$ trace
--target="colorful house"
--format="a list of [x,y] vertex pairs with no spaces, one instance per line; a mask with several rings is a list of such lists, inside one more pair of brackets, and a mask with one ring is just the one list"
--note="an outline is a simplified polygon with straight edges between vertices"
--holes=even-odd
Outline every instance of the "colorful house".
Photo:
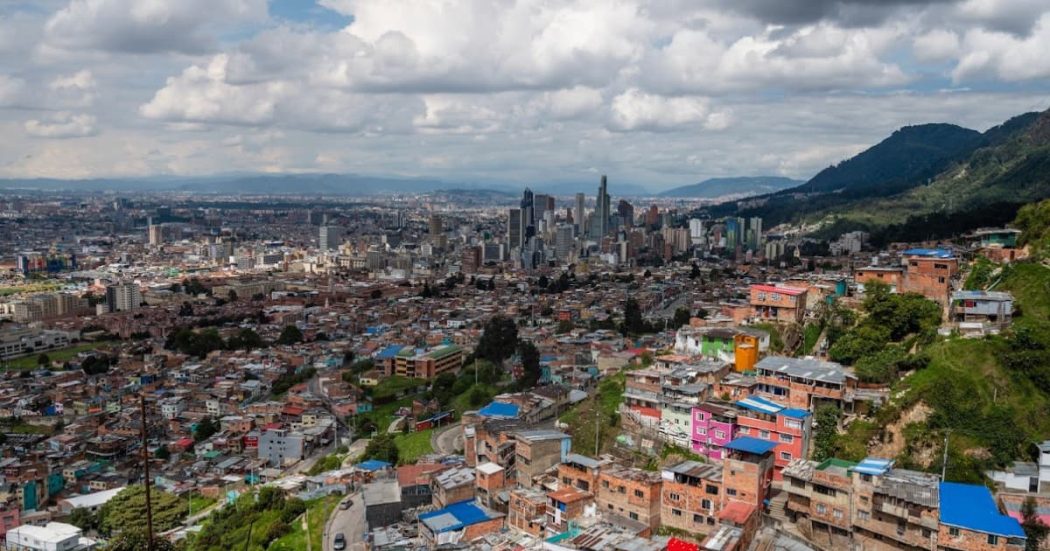
[[725,454],[724,445],[738,436],[738,426],[736,422],[737,412],[732,407],[718,405],[711,403],[703,403],[692,409],[692,436],[691,447],[694,452],[714,460],[722,460]]
[[781,470],[795,459],[805,457],[808,451],[811,432],[812,416],[808,411],[788,408],[761,398],[753,396],[735,403],[740,410],[737,419],[740,435],[774,442],[775,480],[782,480]]

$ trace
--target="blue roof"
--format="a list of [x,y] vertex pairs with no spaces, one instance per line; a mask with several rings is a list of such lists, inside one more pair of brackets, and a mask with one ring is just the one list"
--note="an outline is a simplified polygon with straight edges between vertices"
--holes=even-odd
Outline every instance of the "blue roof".
[[904,251],[903,255],[910,256],[921,256],[941,258],[953,258],[953,252],[948,249],[933,249],[915,248]]
[[893,466],[894,462],[891,460],[868,457],[851,469],[855,472],[876,476],[881,476],[887,473]]
[[512,404],[508,404],[497,402],[493,402],[478,411],[479,415],[486,417],[513,418],[517,418],[519,410],[519,406]]
[[391,466],[393,464],[382,461],[372,459],[374,460],[368,460],[355,465],[356,467],[371,471],[381,470]]
[[780,412],[785,409],[784,406],[762,398],[754,396],[751,396],[736,402],[738,406],[765,414],[772,415]]
[[497,517],[489,512],[477,506],[472,499],[452,504],[443,509],[425,513],[419,515],[418,519],[432,529],[435,533],[439,533],[462,529],[467,526],[480,523]]
[[752,437],[744,436],[731,441],[724,445],[724,448],[760,455],[764,454],[774,449],[777,445],[777,443],[767,440]]
[[983,486],[946,482],[941,482],[939,490],[940,500],[940,519],[941,523],[979,532],[1007,537],[1015,537],[1022,538],[1027,537],[1019,522],[1014,518],[1000,513],[989,490]]
[[402,347],[397,345],[393,345],[386,348],[377,354],[374,358],[381,360],[385,359],[389,359],[395,357]]
[[807,417],[811,415],[808,411],[800,409],[785,409],[779,412],[779,414],[784,416],[801,419]]

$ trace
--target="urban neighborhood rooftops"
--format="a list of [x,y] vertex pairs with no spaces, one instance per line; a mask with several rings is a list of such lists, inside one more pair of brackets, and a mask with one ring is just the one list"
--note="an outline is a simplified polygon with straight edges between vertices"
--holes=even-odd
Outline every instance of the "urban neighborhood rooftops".
[[493,402],[478,411],[478,415],[485,417],[509,419],[516,418],[517,419],[520,407],[516,405],[497,402]]
[[442,533],[461,529],[474,524],[501,517],[502,515],[484,507],[476,505],[472,499],[450,505],[446,508],[419,515],[419,520],[435,533]]
[[812,359],[775,356],[767,356],[754,365],[757,371],[771,371],[791,377],[814,380],[822,382],[839,384],[844,383],[847,378],[854,377],[846,373],[841,364],[833,362]]
[[947,482],[940,482],[940,517],[941,523],[975,531],[1012,538],[1025,538],[1026,534],[1017,520],[1011,516],[1000,514],[987,487]]

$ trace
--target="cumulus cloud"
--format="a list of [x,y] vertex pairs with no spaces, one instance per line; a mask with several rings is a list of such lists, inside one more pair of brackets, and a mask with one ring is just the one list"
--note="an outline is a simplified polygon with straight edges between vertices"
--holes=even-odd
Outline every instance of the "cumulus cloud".
[[649,131],[667,131],[689,126],[698,126],[702,128],[723,129],[727,127],[729,122],[729,114],[725,112],[716,112],[712,113],[707,99],[695,97],[665,97],[644,93],[634,88],[614,97],[611,106],[611,128],[620,131],[644,130]]
[[31,119],[25,122],[24,127],[27,134],[32,137],[39,138],[59,139],[91,136],[97,134],[96,117],[89,114],[75,114],[68,112],[57,112],[43,119]]
[[1047,54],[1050,49],[1050,14],[1044,14],[1039,19],[1029,36],[1019,37],[1006,32],[1000,32],[977,29],[967,32],[962,39],[961,54],[958,63],[952,72],[953,81],[957,83],[969,81],[982,77],[991,77],[1010,82],[1026,81],[1050,77],[1050,58]]
[[725,9],[752,16],[766,22],[780,24],[809,24],[824,20],[831,20],[850,26],[865,26],[877,24],[905,9],[915,10],[925,6],[954,2],[958,0],[779,0],[775,1],[759,0],[722,0],[718,3]]
[[937,29],[916,37],[913,42],[913,51],[919,60],[927,62],[941,62],[956,59],[960,52],[960,43],[958,35],[953,31],[942,29]]
[[69,75],[61,75],[55,78],[48,84],[48,88],[53,95],[53,101],[62,104],[69,104],[76,107],[85,107],[91,105],[96,98],[96,82],[91,71],[85,69]]
[[215,46],[216,40],[211,33],[213,25],[230,23],[242,19],[263,20],[267,12],[265,0],[192,0],[166,1],[116,0],[71,0],[67,6],[53,14],[44,27],[46,46],[62,50],[89,50],[141,54],[172,52],[199,54]]

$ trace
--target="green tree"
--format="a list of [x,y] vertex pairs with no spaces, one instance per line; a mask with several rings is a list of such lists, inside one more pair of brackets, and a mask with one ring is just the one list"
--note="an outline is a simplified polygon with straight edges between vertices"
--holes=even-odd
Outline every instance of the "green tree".
[[203,441],[215,434],[219,429],[210,416],[205,416],[198,424],[194,433],[194,439],[197,441]]
[[1027,536],[1025,551],[1037,551],[1042,548],[1042,544],[1050,534],[1050,528],[1040,519],[1037,509],[1037,502],[1033,496],[1029,496],[1023,501],[1021,510],[1022,520],[1021,526]]
[[[147,541],[147,536],[144,530],[136,527],[137,528],[123,531],[108,541],[105,547],[105,551],[141,551],[148,548]],[[153,551],[176,551],[176,546],[169,540],[163,537],[159,537],[155,535],[153,541]]]
[[49,356],[45,353],[41,353],[38,357],[37,361],[38,365],[43,366],[47,365],[51,363]]
[[249,351],[265,347],[266,343],[258,333],[249,328],[244,328],[239,331],[228,339],[227,344],[227,348],[231,350],[245,350]]
[[571,331],[575,328],[575,324],[571,321],[567,320],[563,320],[558,322],[555,332],[560,335],[561,334],[569,333]]
[[634,298],[628,298],[625,303],[624,308],[624,319],[621,327],[621,331],[624,336],[631,335],[639,335],[645,332],[645,324],[639,304]]
[[387,462],[396,465],[398,461],[399,453],[393,435],[384,433],[372,438],[367,445],[362,457],[363,460],[374,459]]
[[530,389],[536,386],[542,376],[542,372],[540,366],[540,355],[538,349],[531,341],[521,340],[518,346],[519,354],[523,367],[523,374],[516,382],[515,386],[520,390]]
[[170,451],[168,449],[165,445],[160,445],[155,453],[155,457],[160,460],[166,460],[170,459],[171,455]]
[[90,508],[78,507],[72,510],[67,518],[67,522],[87,532],[97,528],[97,518]]
[[[98,515],[98,529],[103,535],[140,529],[146,524],[145,497],[145,488],[141,485],[134,485],[123,490],[100,508]],[[153,526],[155,534],[175,528],[187,513],[187,508],[184,502],[175,495],[156,488],[151,488],[151,495]]]
[[679,328],[689,324],[691,317],[691,313],[689,309],[680,307],[676,309],[672,323],[674,328]]
[[834,456],[836,448],[836,440],[838,432],[837,428],[837,424],[841,416],[841,412],[835,405],[827,404],[818,408],[815,414],[816,429],[814,437],[814,447],[812,458],[814,461],[821,462]]
[[302,332],[294,325],[288,325],[281,332],[277,340],[277,344],[284,345],[296,344],[302,342],[303,338]]
[[512,355],[518,340],[518,328],[512,319],[497,314],[488,320],[475,352],[478,357],[485,359],[495,364],[500,364]]

